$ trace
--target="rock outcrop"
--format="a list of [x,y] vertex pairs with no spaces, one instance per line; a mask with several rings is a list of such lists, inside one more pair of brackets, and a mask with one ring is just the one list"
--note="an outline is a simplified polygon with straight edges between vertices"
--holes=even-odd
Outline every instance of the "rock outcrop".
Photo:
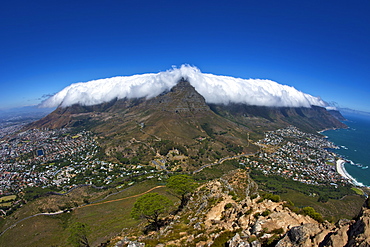
[[284,238],[280,240],[276,246],[281,247],[300,247],[323,246],[333,247],[344,246],[360,246],[364,247],[370,246],[370,209],[364,208],[358,220],[341,220],[335,225],[326,222],[322,224],[304,224],[304,225],[295,227],[288,231]]
[[132,237],[134,241],[155,243],[159,246],[213,246],[250,247],[268,246],[289,247],[301,247],[326,246],[330,247],[347,246],[370,246],[370,210],[365,207],[357,220],[341,220],[336,224],[326,222],[320,223],[305,215],[297,214],[289,209],[287,202],[275,202],[258,196],[256,183],[250,178],[248,172],[244,170],[235,170],[217,179],[200,186],[190,199],[186,207],[180,213],[169,218],[169,223],[158,232],[153,232],[149,235]]
[[310,217],[296,214],[288,208],[284,206],[284,202],[275,202],[259,197],[257,191],[257,185],[249,176],[248,172],[244,170],[234,170],[220,178],[209,182],[199,187],[190,199],[186,207],[179,213],[172,218],[170,223],[161,229],[159,233],[152,233],[151,237],[145,236],[134,239],[140,242],[150,239],[155,239],[159,238],[159,242],[166,245],[187,246],[209,246],[213,244],[221,243],[225,244],[228,240],[228,246],[260,246],[267,243],[274,242],[282,238],[284,234],[293,228],[301,225],[310,224],[314,225],[318,223]]
[[[364,208],[362,213],[358,220],[352,225],[350,226],[349,235],[349,246],[362,246],[362,247],[366,246],[370,246],[370,209],[368,208]],[[370,200],[368,199],[367,203]]]

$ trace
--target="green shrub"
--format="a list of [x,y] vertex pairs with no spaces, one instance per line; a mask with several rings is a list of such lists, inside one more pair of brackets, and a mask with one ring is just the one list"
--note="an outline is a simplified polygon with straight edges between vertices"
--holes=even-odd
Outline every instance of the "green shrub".
[[294,203],[292,201],[288,200],[282,205],[285,207],[289,207],[294,206]]
[[264,198],[261,198],[257,200],[257,203],[260,203],[264,201]]
[[284,232],[283,228],[277,228],[279,229],[275,229],[270,232],[272,234],[283,234]]
[[236,193],[233,191],[231,191],[227,194],[231,196],[236,196]]
[[249,215],[253,212],[253,208],[251,208],[245,212],[244,215]]
[[304,207],[302,210],[302,211],[304,214],[309,216],[315,220],[319,222],[323,222],[323,219],[320,213],[317,213],[314,208],[310,207]]
[[265,217],[269,215],[271,212],[268,208],[266,211],[265,209],[264,213],[263,211],[261,215]]
[[[352,186],[347,185],[338,187],[323,185],[324,186],[311,185],[291,180],[293,179],[287,179],[277,175],[271,175],[267,176],[260,171],[253,169],[249,172],[251,177],[258,185],[259,189],[267,191],[268,190],[273,191],[279,194],[287,193],[289,189],[309,195],[314,193],[320,195],[326,195],[330,199],[339,199],[347,195],[355,194],[355,191],[351,190]],[[257,161],[261,162],[260,160]]]
[[251,236],[249,237],[248,238],[248,242],[251,243],[252,243],[252,242],[257,240],[257,237],[255,236]]
[[280,201],[280,197],[279,195],[275,195],[268,193],[267,193],[263,195],[263,198],[266,199],[270,200],[274,202],[278,202]]
[[224,247],[227,241],[229,241],[233,236],[234,238],[235,232],[228,231],[224,231],[226,232],[221,233],[214,241],[211,246],[212,247]]
[[320,197],[319,195],[318,202],[320,202],[324,203],[328,202],[329,198],[327,195],[321,195]]
[[193,242],[196,243],[200,242],[201,241],[207,241],[208,239],[207,235],[204,234],[199,237],[195,238]]
[[265,246],[275,246],[280,238],[278,235],[274,234],[272,237],[268,238],[265,244]]

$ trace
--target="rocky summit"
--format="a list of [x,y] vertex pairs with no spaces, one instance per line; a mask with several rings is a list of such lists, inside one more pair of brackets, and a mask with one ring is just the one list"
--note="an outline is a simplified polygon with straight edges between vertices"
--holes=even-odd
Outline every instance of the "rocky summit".
[[183,113],[190,112],[194,114],[204,112],[209,112],[210,110],[209,106],[207,105],[203,96],[198,93],[195,89],[189,82],[182,78],[170,91],[152,99],[147,101],[147,106],[157,108],[158,110],[171,112],[176,113]]

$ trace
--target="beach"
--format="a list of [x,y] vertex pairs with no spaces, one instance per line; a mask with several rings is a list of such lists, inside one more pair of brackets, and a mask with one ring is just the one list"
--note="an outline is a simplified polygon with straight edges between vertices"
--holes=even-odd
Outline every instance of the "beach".
[[336,162],[336,169],[339,174],[343,177],[349,180],[349,182],[356,186],[363,187],[365,186],[361,183],[360,183],[350,175],[349,175],[347,171],[345,170],[344,165],[346,162],[346,161],[342,159],[338,159]]
[[344,123],[349,127],[345,129],[331,130],[324,131],[323,135],[328,136],[328,140],[338,146],[338,149],[331,149],[329,150],[337,154],[337,159],[336,170],[341,176],[356,186],[363,186],[370,187],[370,171],[369,166],[370,154],[369,150],[370,146],[370,116],[359,115],[355,114],[356,115],[348,115],[344,116],[349,120]]

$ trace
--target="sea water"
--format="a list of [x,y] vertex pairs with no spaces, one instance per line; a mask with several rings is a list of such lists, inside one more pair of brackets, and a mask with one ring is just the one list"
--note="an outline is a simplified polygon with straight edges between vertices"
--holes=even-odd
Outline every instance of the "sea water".
[[330,130],[323,132],[324,135],[328,136],[328,139],[336,144],[340,148],[333,151],[349,162],[345,163],[344,167],[349,174],[361,185],[370,186],[370,120],[370,116],[366,115],[348,114],[343,114],[347,121],[343,122],[350,128],[346,129]]

